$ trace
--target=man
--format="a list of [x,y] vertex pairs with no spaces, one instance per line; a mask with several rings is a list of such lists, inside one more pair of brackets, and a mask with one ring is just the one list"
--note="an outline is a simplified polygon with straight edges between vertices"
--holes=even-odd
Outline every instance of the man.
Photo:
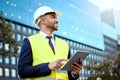
[[[70,59],[69,47],[67,43],[60,39],[54,36],[53,32],[57,30],[58,30],[58,22],[57,17],[60,16],[58,12],[54,11],[54,10],[47,6],[43,6],[39,8],[38,8],[34,14],[34,23],[40,27],[40,32],[37,34],[36,34],[24,39],[19,58],[18,67],[18,73],[21,78],[28,78],[28,80],[76,80],[79,76],[79,72],[81,71],[82,67],[82,60],[80,60],[80,63],[74,62],[71,66],[72,71],[68,71],[68,73],[63,72],[58,70],[59,69],[62,67],[64,61],[66,61],[69,57]],[[52,44],[52,48],[51,46]]]

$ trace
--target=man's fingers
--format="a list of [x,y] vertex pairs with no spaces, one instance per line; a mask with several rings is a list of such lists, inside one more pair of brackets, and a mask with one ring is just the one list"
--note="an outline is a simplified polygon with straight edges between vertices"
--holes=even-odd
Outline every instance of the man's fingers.
[[82,60],[81,58],[79,64],[82,66],[83,65]]
[[59,59],[59,61],[67,61],[67,59]]

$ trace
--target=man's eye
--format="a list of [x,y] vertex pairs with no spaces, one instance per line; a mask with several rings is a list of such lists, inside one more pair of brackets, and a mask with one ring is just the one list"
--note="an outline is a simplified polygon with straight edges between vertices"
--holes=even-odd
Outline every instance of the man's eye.
[[55,18],[55,16],[52,16],[52,18]]
[[56,18],[56,15],[51,15],[52,18]]

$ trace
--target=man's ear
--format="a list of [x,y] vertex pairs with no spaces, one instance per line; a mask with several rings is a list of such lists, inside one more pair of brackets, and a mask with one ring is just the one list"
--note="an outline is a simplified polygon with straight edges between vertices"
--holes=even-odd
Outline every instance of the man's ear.
[[46,22],[44,17],[41,18],[41,23],[45,24],[45,22]]

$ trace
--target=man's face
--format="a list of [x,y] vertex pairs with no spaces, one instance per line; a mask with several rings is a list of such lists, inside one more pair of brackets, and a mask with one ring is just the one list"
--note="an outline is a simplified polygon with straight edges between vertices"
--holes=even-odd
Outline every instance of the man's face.
[[54,13],[49,13],[44,16],[45,24],[46,28],[47,26],[49,30],[50,28],[53,32],[54,31],[58,30],[58,22],[56,14],[53,12]]

